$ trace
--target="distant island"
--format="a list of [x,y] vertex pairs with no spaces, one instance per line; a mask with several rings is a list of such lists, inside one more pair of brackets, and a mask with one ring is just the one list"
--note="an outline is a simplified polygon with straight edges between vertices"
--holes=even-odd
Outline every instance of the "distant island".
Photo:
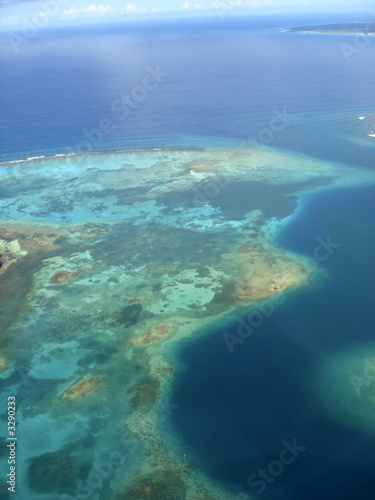
[[310,33],[345,34],[354,34],[371,35],[375,35],[375,21],[356,21],[358,22],[350,23],[327,24],[321,25],[307,26],[287,28],[284,32],[301,32]]

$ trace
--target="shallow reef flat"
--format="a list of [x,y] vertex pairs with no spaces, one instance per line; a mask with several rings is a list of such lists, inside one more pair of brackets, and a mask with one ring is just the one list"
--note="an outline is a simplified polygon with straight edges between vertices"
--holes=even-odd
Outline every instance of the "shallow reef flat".
[[373,415],[375,402],[374,382],[375,378],[375,343],[368,343],[363,346],[340,351],[328,356],[311,371],[310,378],[311,387],[316,397],[316,403],[336,419],[343,424],[363,429],[373,433],[375,428]]
[[233,498],[233,492],[226,492],[210,482],[190,453],[185,453],[168,429],[168,416],[179,407],[168,399],[175,374],[180,371],[167,352],[186,338],[203,333],[213,324],[257,303],[301,286],[308,286],[312,275],[322,273],[315,259],[291,254],[276,246],[272,236],[282,222],[295,211],[300,196],[313,190],[368,184],[375,180],[370,172],[269,148],[225,150],[151,150],[63,156],[0,164],[1,198],[0,249],[2,265],[0,269],[1,355],[2,400],[11,393],[16,396],[18,407],[18,487],[25,498],[44,500],[84,498],[117,500],[150,499],[209,500]]

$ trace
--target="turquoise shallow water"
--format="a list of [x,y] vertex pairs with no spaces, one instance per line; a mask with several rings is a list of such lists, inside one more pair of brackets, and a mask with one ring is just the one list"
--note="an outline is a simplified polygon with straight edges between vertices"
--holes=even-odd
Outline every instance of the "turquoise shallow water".
[[[174,499],[184,488],[189,495],[212,488],[202,473],[166,444],[165,434],[170,415],[181,406],[170,399],[168,390],[173,376],[178,377],[180,365],[172,366],[162,341],[190,335],[232,309],[238,295],[248,288],[242,277],[266,266],[273,270],[259,286],[267,296],[274,279],[289,268],[297,275],[295,285],[305,280],[311,266],[307,259],[300,262],[272,247],[262,234],[260,222],[272,217],[281,217],[294,210],[297,190],[327,184],[326,179],[315,179],[315,168],[325,173],[319,162],[304,157],[305,172],[299,172],[300,158],[280,152],[265,151],[255,159],[251,150],[184,151],[166,150],[35,159],[18,163],[3,164],[0,239],[3,264],[1,271],[2,365],[1,396],[4,406],[10,393],[17,400],[18,490],[25,498],[79,498],[85,488],[92,497],[137,499],[150,488]],[[196,202],[197,188],[204,194],[219,172],[226,174],[228,184],[221,195],[208,203]],[[98,477],[98,472],[113,454],[122,460]],[[269,183],[264,177],[267,173],[290,181]],[[347,168],[332,169],[332,175],[339,177]],[[4,454],[0,464],[3,471],[7,468]],[[254,252],[253,259],[247,254],[252,248]],[[249,169],[249,154],[254,158]],[[166,475],[174,480],[166,483]]]

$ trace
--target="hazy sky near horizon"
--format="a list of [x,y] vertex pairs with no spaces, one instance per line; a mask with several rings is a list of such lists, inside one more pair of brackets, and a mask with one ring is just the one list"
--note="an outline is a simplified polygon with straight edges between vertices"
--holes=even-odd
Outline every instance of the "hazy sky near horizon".
[[39,28],[45,25],[62,24],[72,24],[90,22],[103,22],[107,20],[133,19],[145,17],[163,17],[209,15],[225,16],[246,13],[333,12],[342,12],[351,11],[368,13],[369,18],[375,18],[375,9],[374,0],[212,0],[0,0],[0,29],[17,29],[29,23]]

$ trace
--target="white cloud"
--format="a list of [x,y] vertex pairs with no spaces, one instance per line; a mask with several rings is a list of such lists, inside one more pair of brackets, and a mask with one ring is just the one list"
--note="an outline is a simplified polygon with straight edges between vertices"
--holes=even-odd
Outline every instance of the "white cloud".
[[193,3],[190,2],[190,0],[186,0],[184,4],[182,5],[181,9],[184,10],[200,10],[206,8],[208,7],[201,4]]
[[62,16],[66,18],[72,18],[77,17],[81,15],[87,15],[91,17],[94,16],[102,16],[108,14],[112,8],[108,4],[107,6],[101,5],[97,5],[93,4],[87,7],[79,9],[74,6],[70,8],[63,11]]
[[70,8],[63,11],[62,16],[64,18],[74,18],[80,16],[90,16],[88,17],[122,14],[130,14],[140,12],[145,12],[145,9],[140,10],[133,4],[129,4],[122,8],[118,8],[108,5],[98,4],[93,4],[87,7],[79,9],[74,6]]
[[212,3],[204,5],[202,4],[192,2],[192,0],[185,0],[185,2],[180,8],[180,10],[200,10],[204,9],[209,10],[213,9],[220,10],[227,10],[234,9],[239,7],[246,8],[256,8],[269,6],[273,5],[273,0],[216,0],[212,1]]
[[246,7],[256,7],[271,6],[274,4],[273,0],[238,0],[240,1],[236,2],[239,6]]
[[93,4],[87,8],[86,11],[88,14],[93,15],[98,15],[100,16],[105,15],[109,13],[114,10],[113,7],[111,7],[108,5],[105,6],[101,4],[102,5],[97,5]]
[[14,25],[19,24],[21,20],[20,16],[7,16],[9,17],[0,18],[0,25]]
[[128,4],[125,8],[125,13],[133,13],[137,11],[137,9],[135,5],[133,4]]

